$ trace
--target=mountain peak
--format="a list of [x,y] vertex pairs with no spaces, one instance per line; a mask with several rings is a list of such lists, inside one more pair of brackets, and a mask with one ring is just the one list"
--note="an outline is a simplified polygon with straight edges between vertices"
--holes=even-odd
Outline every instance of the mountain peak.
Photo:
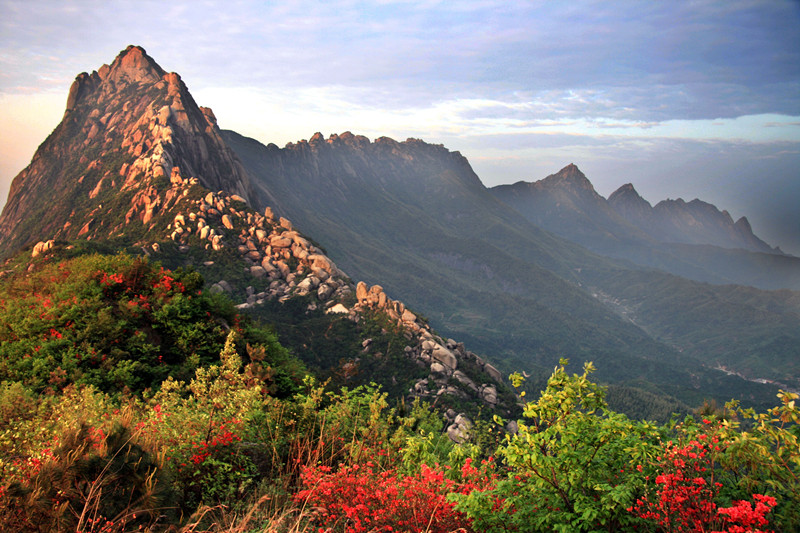
[[[156,82],[164,76],[165,72],[146,52],[143,48],[139,46],[129,45],[126,49],[119,53],[106,72],[117,80],[123,77],[127,78],[131,81],[147,81]],[[102,79],[106,80],[104,64],[98,73]]]
[[617,189],[612,195],[618,194],[620,195],[624,194],[626,195],[630,194],[640,196],[631,182],[624,184]]
[[[253,192],[244,168],[222,139],[212,110],[198,106],[178,74],[165,72],[140,46],[128,46],[109,64],[102,65],[96,72],[79,74],[70,88],[65,114],[61,122],[37,151],[29,166],[14,179],[7,202],[0,217],[0,250],[9,252],[36,239],[85,237],[92,238],[108,235],[114,230],[111,217],[100,218],[100,209],[119,198],[119,192],[138,194],[145,190],[152,214],[140,218],[143,224],[148,222],[159,205],[163,205],[165,190],[178,181],[193,178],[212,191],[225,191],[250,201]],[[132,219],[126,215],[125,225]]]
[[554,175],[564,178],[570,178],[574,179],[576,178],[581,179],[586,179],[586,177],[574,163],[571,163],[563,168],[557,173]]
[[658,241],[670,243],[699,244],[708,244],[725,248],[740,248],[754,252],[777,253],[769,245],[754,235],[747,219],[743,217],[735,223],[728,211],[719,209],[713,204],[697,199],[687,202],[681,198],[663,200],[652,206],[637,194],[632,185],[625,184],[609,196],[608,201],[611,206],[630,223],[648,233]]
[[571,163],[555,174],[550,175],[543,179],[533,184],[536,188],[551,189],[556,188],[560,189],[566,187],[573,190],[580,191],[584,194],[589,192],[593,196],[597,194],[593,186],[589,180],[574,163]]
[[628,203],[647,204],[647,207],[651,207],[649,203],[642,197],[631,183],[626,183],[613,192],[608,198],[608,201],[613,204],[618,203]]
[[752,228],[748,220],[744,215],[735,222],[734,226],[739,228],[740,232],[745,233],[752,233]]
[[70,88],[66,107],[65,116],[76,108],[81,101],[103,83],[112,82],[118,90],[131,83],[156,83],[162,79],[166,73],[146,52],[141,46],[129,45],[125,50],[121,51],[110,65],[104,64],[97,70],[89,74],[85,72],[78,75]]
[[561,169],[559,172],[553,175],[562,179],[576,180],[589,182],[588,180],[578,167],[574,163],[570,163],[570,164]]
[[494,187],[492,191],[496,198],[516,209],[526,218],[538,226],[575,242],[592,250],[598,250],[606,246],[617,247],[621,241],[634,242],[638,240],[646,240],[647,236],[632,227],[612,208],[608,204],[607,200],[597,193],[590,181],[575,164],[571,163],[556,173],[533,183],[518,182],[512,185]]
[[652,205],[640,196],[631,183],[626,183],[613,192],[608,198],[608,204],[625,219],[630,223],[637,227],[645,221],[650,215],[652,211]]

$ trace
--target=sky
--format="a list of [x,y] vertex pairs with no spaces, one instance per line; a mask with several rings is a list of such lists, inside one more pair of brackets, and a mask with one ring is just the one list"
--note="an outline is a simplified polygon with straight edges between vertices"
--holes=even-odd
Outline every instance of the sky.
[[213,108],[220,126],[280,147],[320,132],[326,135],[348,131],[369,137],[418,138],[462,152],[486,186],[539,180],[574,162],[604,197],[629,181],[651,205],[668,198],[702,199],[729,211],[735,219],[746,215],[757,235],[786,251],[800,256],[800,0],[634,1],[402,1],[240,1],[0,0],[0,205],[4,204],[10,183],[62,117],[70,84],[77,74],[109,63],[129,44],[141,45],[165,70],[179,72],[198,104]]

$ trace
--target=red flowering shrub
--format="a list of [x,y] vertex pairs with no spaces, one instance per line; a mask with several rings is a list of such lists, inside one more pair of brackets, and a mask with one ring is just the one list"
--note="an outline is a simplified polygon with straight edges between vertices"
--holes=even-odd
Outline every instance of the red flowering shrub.
[[230,504],[242,497],[245,490],[251,485],[255,472],[252,462],[237,445],[241,440],[242,422],[238,420],[229,420],[219,423],[212,421],[205,435],[200,436],[196,433],[187,436],[186,442],[179,445],[170,459],[174,461],[177,482],[183,489],[182,500],[188,510],[201,504],[219,503]]
[[702,530],[703,526],[711,522],[716,517],[716,506],[712,501],[721,485],[713,481],[707,483],[705,476],[709,473],[713,473],[713,453],[720,450],[717,438],[711,443],[705,443],[705,434],[702,440],[693,440],[687,446],[678,448],[669,442],[664,457],[659,457],[663,471],[655,479],[658,494],[656,499],[640,498],[631,509],[637,516],[654,521],[661,527],[670,531],[689,531]]
[[462,471],[462,482],[457,482],[446,478],[444,469],[429,467],[423,464],[419,473],[415,475],[403,475],[393,468],[382,472],[372,462],[341,467],[337,471],[325,466],[303,468],[301,475],[302,489],[293,497],[297,503],[317,510],[316,520],[322,531],[343,531],[347,533],[405,531],[426,531],[433,532],[472,531],[471,522],[465,515],[455,510],[455,504],[446,497],[452,493],[466,494],[485,485],[489,481],[480,475],[468,460]]
[[232,443],[241,441],[241,437],[234,432],[240,430],[241,422],[234,420],[218,424],[212,423],[210,428],[208,437],[198,441],[194,441],[190,443],[189,457],[186,463],[181,463],[178,468],[183,468],[190,466],[189,463],[199,466],[207,459],[215,454],[220,456],[231,455],[234,453],[231,449]]
[[718,509],[718,514],[723,516],[727,526],[726,532],[730,533],[765,533],[760,529],[755,529],[756,527],[760,528],[769,525],[766,516],[777,503],[776,499],[767,495],[754,494],[753,497],[757,502],[754,508],[750,502],[742,500],[738,501],[731,507]]
[[754,508],[749,501],[739,500],[730,508],[720,508],[715,502],[722,484],[714,480],[715,458],[726,447],[716,435],[701,434],[681,448],[668,442],[665,454],[659,457],[661,473],[654,479],[657,486],[655,498],[641,497],[629,510],[639,517],[654,522],[661,530],[673,532],[759,533],[754,527],[763,527],[768,525],[767,515],[776,504],[775,498],[753,493],[753,497],[757,502]]

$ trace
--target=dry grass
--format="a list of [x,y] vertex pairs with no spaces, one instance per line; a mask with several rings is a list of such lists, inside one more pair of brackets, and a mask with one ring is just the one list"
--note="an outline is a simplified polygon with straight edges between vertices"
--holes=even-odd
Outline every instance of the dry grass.
[[309,524],[309,519],[314,515],[293,505],[276,507],[269,496],[263,496],[243,514],[230,513],[224,507],[204,507],[198,510],[187,525],[180,529],[180,533],[302,533],[314,530]]

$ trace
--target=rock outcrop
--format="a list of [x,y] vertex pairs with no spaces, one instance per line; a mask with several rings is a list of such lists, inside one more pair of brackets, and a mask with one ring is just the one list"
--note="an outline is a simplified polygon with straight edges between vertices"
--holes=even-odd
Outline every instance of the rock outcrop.
[[[463,344],[451,339],[445,339],[435,334],[427,323],[420,320],[400,302],[390,299],[379,285],[368,287],[366,283],[360,281],[356,287],[357,302],[353,309],[355,313],[368,309],[377,310],[384,313],[399,326],[405,330],[410,341],[405,350],[406,356],[421,366],[429,368],[431,372],[427,379],[419,380],[409,392],[414,396],[425,397],[434,397],[444,394],[452,394],[465,398],[469,397],[468,390],[475,397],[491,405],[497,404],[497,390],[494,383],[503,381],[502,375],[495,368],[473,353],[467,350]],[[480,385],[459,369],[459,365],[465,362],[478,369],[484,380]],[[451,377],[464,386],[457,388],[450,384]],[[483,391],[491,389],[495,392],[483,394]]]
[[[217,193],[210,192],[194,202],[191,211],[174,213],[169,238],[180,247],[200,246],[215,251],[226,249],[239,257],[245,270],[252,278],[269,284],[265,290],[248,294],[247,300],[238,305],[242,310],[274,299],[284,301],[293,296],[313,295],[323,304],[332,306],[352,293],[349,280],[324,253],[298,232],[287,228],[292,226],[284,219],[277,223],[269,209],[263,215],[250,210],[240,197],[221,191]],[[232,292],[230,285],[223,280],[211,287],[216,291]]]

